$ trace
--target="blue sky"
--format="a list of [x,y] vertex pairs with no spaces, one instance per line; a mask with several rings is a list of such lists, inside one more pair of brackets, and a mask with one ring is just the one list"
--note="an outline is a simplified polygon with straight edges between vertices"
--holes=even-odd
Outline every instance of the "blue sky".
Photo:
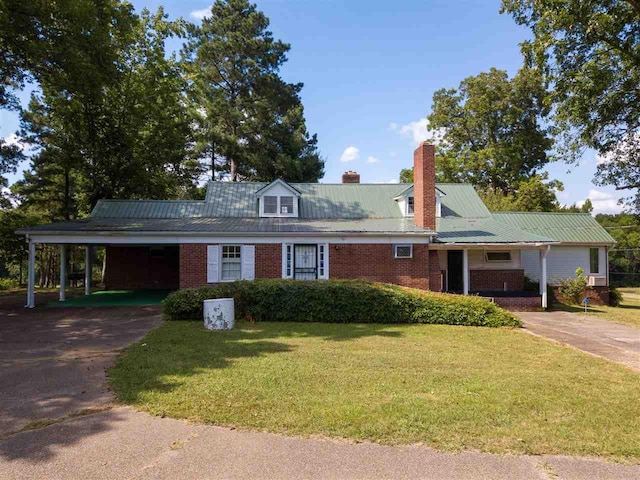
[[[522,63],[518,43],[528,37],[528,30],[516,25],[510,17],[498,14],[500,1],[416,1],[258,0],[256,5],[271,19],[271,30],[275,37],[290,43],[292,47],[281,75],[288,81],[305,83],[302,95],[309,132],[318,134],[320,151],[326,160],[326,173],[321,182],[339,182],[342,172],[349,169],[359,171],[362,183],[397,181],[399,170],[411,166],[413,149],[426,135],[426,117],[430,109],[433,92],[438,89],[456,87],[463,78],[496,67],[514,74]],[[589,151],[577,168],[558,163],[548,167],[550,176],[564,181],[565,190],[558,195],[563,204],[578,202],[590,197],[597,212],[613,213],[621,209],[616,204],[619,195],[613,188],[597,187],[591,182],[599,159]],[[134,0],[135,9],[164,7],[171,18],[183,17],[197,22],[211,5],[210,0]],[[18,123],[15,113],[0,112],[0,136],[8,136],[16,130]]]

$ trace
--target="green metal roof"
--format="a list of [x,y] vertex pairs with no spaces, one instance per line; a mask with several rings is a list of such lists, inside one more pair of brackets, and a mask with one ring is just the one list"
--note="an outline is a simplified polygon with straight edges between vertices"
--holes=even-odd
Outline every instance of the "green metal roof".
[[441,197],[442,211],[442,217],[465,217],[469,218],[484,217],[490,217],[491,214],[480,198],[473,186],[469,184],[437,183],[436,186],[445,195]]
[[[424,234],[433,233],[426,229],[414,225],[413,218],[403,216],[395,197],[411,192],[412,184],[341,184],[295,183],[290,185],[301,193],[298,218],[259,218],[257,192],[269,184],[264,182],[209,182],[205,201],[100,200],[94,209],[90,218],[72,222],[65,222],[22,229],[19,233],[124,232],[175,232],[199,234],[214,233],[299,233]],[[548,243],[552,242],[599,243],[615,243],[606,231],[588,214],[528,213],[503,212],[491,214],[470,184],[437,183],[436,186],[441,193],[442,217],[437,219],[437,243]]]
[[523,243],[553,243],[552,239],[546,236],[531,233],[509,226],[490,217],[469,218],[453,217],[444,217],[436,219],[436,233],[437,231],[436,243],[469,243],[473,244],[482,243],[496,243],[500,244]]
[[597,243],[614,244],[615,241],[602,226],[598,224],[594,217],[587,213],[526,212],[494,212],[493,217],[504,224],[528,232],[546,236],[560,242],[591,244]]
[[[256,193],[269,184],[262,182],[209,182],[205,201],[100,200],[92,212],[92,217],[107,218],[195,218],[211,217],[258,218],[258,200]],[[403,218],[402,212],[394,198],[407,189],[408,184],[341,184],[293,183],[292,186],[301,193],[299,208],[299,218],[312,219]],[[442,216],[469,217],[486,217],[490,214],[471,185],[465,184],[437,184],[438,189],[444,193],[442,199]]]

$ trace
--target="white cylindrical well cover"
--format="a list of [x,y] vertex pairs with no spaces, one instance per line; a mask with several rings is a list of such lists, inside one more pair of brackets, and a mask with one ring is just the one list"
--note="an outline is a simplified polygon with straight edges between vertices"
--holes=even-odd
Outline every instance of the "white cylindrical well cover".
[[234,314],[234,298],[222,298],[220,299],[212,299],[204,300],[204,324],[207,329],[212,330],[222,330],[233,329],[235,321]]

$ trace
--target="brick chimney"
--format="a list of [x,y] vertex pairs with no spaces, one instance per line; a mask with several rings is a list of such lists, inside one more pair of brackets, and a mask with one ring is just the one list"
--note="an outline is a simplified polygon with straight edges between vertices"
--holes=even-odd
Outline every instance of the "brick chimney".
[[436,224],[435,173],[435,147],[423,141],[414,152],[414,222],[418,226],[430,229],[435,231]]
[[345,172],[342,176],[342,182],[343,184],[350,183],[360,183],[360,176],[357,172],[349,170]]

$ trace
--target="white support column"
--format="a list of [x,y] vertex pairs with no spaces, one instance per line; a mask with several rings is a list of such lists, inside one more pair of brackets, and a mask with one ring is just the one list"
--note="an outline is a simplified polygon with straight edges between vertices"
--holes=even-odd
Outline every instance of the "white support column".
[[63,303],[66,299],[66,290],[67,264],[67,249],[66,245],[61,245],[60,248],[60,284],[59,301]]
[[542,297],[542,308],[546,310],[548,306],[547,289],[547,256],[550,248],[551,247],[547,246],[540,251],[541,266],[540,283],[540,293]]
[[469,276],[468,253],[468,249],[463,249],[463,294],[468,296],[469,292]]
[[92,267],[91,269],[92,263],[92,248],[90,245],[86,245],[85,250],[85,279],[84,283],[85,287],[84,295],[90,295],[91,291],[91,281]]
[[35,247],[35,243],[29,240],[28,251],[28,260],[27,299],[25,307],[30,308],[35,308],[35,258],[36,252]]

